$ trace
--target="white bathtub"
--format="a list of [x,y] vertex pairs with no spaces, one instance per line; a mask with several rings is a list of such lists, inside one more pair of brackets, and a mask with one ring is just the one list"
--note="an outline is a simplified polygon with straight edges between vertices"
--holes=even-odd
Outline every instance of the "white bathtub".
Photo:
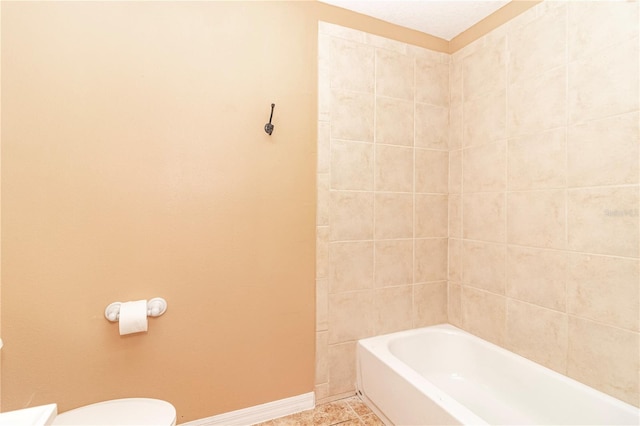
[[404,425],[482,424],[533,424],[537,425],[568,424],[640,425],[640,410],[634,407],[450,325],[439,325],[360,340],[357,346],[357,387],[364,400],[387,424]]

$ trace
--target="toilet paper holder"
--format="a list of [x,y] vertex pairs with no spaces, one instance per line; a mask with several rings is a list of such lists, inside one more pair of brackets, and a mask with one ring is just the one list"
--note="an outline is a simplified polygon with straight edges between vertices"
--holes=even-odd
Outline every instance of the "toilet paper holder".
[[[157,317],[165,313],[167,307],[167,303],[165,299],[158,297],[151,299],[147,301],[147,316]],[[120,309],[122,302],[113,302],[106,307],[105,312],[105,316],[109,321],[114,322],[119,320]]]

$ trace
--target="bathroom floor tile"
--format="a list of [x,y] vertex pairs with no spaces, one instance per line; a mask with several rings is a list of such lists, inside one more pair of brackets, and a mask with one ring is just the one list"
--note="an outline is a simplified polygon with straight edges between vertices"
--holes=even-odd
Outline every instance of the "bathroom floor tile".
[[348,398],[343,399],[320,405],[311,410],[308,410],[254,425],[255,426],[331,426],[335,425],[346,426],[384,426],[384,424],[356,395]]
[[361,416],[361,420],[363,425],[368,426],[385,426],[381,419],[376,415],[376,414],[372,413],[370,414],[365,416]]
[[353,411],[361,418],[368,415],[373,414],[371,410],[367,406],[358,396],[353,396],[345,399],[345,400]]

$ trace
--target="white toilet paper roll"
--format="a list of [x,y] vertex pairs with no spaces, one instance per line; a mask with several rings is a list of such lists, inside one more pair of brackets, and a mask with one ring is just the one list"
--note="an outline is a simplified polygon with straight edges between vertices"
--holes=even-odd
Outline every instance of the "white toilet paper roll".
[[119,329],[120,335],[124,335],[141,332],[146,332],[148,328],[147,315],[147,300],[141,300],[137,301],[123,302],[120,307],[119,318]]

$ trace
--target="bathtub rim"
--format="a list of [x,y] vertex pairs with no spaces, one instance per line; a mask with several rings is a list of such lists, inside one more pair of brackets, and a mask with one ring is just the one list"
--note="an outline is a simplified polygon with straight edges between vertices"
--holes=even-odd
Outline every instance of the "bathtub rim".
[[[441,333],[459,336],[463,338],[472,340],[490,349],[509,356],[515,357],[518,361],[540,373],[550,375],[570,386],[579,388],[595,397],[601,398],[616,408],[637,416],[640,412],[640,408],[623,401],[563,374],[542,365],[525,357],[448,323],[434,325],[395,332],[366,338],[358,340],[356,354],[361,350],[365,350],[371,353],[393,371],[403,377],[415,388],[430,399],[462,424],[490,424],[448,394],[447,394],[391,352],[390,345],[395,341],[410,336],[426,333]],[[366,397],[366,393],[362,388],[360,359],[357,354],[357,381],[356,385],[358,392]],[[374,405],[376,403],[367,398]]]
[[[411,367],[391,353],[389,346],[392,341],[424,332],[444,332],[448,334],[456,334],[456,330],[467,333],[450,324],[445,323],[395,332],[371,337],[358,340],[356,352],[363,349],[371,353],[393,371],[408,381],[411,385],[462,424],[488,425],[488,423],[445,392],[440,389]],[[358,357],[356,390],[369,401],[384,415],[384,412],[370,399],[362,388],[360,361]],[[389,420],[389,424],[393,424],[385,415],[384,420]]]

